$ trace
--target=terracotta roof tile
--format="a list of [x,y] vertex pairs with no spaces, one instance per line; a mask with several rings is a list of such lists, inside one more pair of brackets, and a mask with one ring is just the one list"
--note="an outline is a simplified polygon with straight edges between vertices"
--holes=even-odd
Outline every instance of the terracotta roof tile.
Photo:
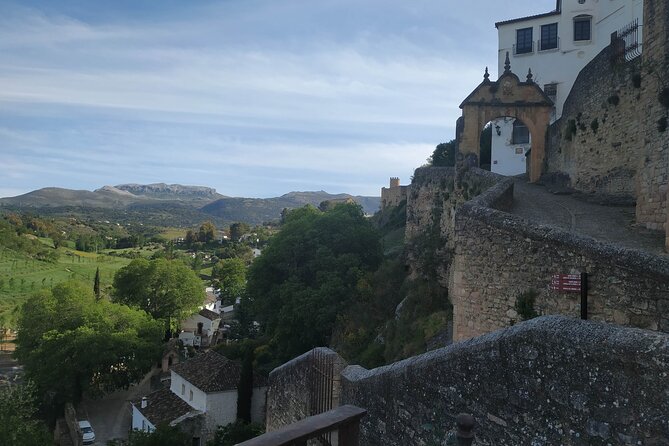
[[147,395],[147,407],[141,409],[141,398],[131,402],[154,426],[164,423],[168,423],[192,411],[196,411],[191,406],[176,395],[167,388],[163,388]]
[[204,308],[205,309],[200,310],[198,314],[210,320],[220,319],[221,316],[217,313],[208,309]]
[[[241,364],[235,361],[231,361],[218,353],[211,350],[204,353],[199,354],[189,360],[180,363],[172,367],[173,371],[201,390],[207,393],[235,390],[237,389],[241,373]],[[267,379],[260,375],[254,373],[254,387],[262,387],[267,385]]]

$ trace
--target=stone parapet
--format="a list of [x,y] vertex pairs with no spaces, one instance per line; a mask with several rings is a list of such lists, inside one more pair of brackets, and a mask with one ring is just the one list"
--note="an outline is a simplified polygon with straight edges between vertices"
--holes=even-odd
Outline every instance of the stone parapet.
[[367,409],[368,413],[361,423],[361,444],[391,446],[430,444],[445,444],[454,425],[456,414],[463,412],[473,414],[476,420],[476,444],[482,446],[554,445],[665,444],[669,434],[669,422],[666,416],[669,411],[669,382],[665,378],[669,370],[669,338],[666,334],[548,315],[512,327],[373,370],[352,366],[344,369],[342,383],[342,402]]

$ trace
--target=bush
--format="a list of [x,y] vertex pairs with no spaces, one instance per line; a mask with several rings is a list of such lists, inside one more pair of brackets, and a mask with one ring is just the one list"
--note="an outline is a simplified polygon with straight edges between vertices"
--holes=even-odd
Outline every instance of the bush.
[[538,292],[531,289],[527,291],[519,294],[516,298],[515,307],[516,311],[522,320],[528,320],[539,316],[534,307],[536,298],[538,296]]
[[247,423],[238,419],[236,422],[223,426],[218,427],[213,440],[207,442],[207,446],[231,446],[258,436],[264,433],[264,428],[261,424],[255,423]]

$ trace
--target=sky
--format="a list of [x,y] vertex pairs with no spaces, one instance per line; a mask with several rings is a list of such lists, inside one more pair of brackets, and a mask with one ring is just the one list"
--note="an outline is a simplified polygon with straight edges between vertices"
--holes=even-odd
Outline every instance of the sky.
[[160,182],[213,187],[228,196],[273,197],[292,191],[324,190],[328,192],[378,196],[392,175],[407,185],[415,168],[423,164],[438,143],[453,139],[461,101],[481,82],[486,65],[494,79],[497,71],[497,21],[549,11],[555,7],[555,0],[516,0],[501,3],[493,0],[160,0],[19,0],[0,0],[0,197],[14,196],[44,187],[94,190],[105,185]]

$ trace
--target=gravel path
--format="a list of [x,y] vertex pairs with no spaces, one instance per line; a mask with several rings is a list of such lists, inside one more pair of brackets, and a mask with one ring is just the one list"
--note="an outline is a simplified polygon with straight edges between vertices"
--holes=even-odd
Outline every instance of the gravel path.
[[528,183],[525,179],[516,178],[514,188],[514,204],[512,213],[537,222],[554,225],[568,231],[592,237],[596,239],[628,248],[637,249],[657,254],[664,254],[664,233],[659,231],[652,231],[634,225],[635,208],[631,206],[604,206],[583,201],[571,195],[556,195],[548,191],[544,186]]

